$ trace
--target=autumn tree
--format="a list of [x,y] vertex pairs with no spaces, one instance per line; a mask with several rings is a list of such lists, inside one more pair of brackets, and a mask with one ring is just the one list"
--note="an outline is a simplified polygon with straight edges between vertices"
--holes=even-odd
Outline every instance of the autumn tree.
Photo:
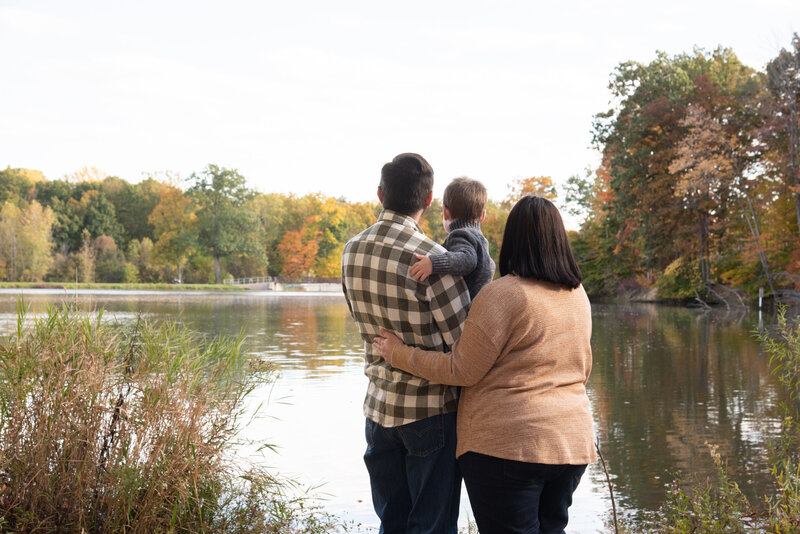
[[546,176],[535,176],[527,178],[516,178],[509,186],[509,193],[503,203],[504,207],[509,208],[513,206],[519,199],[528,194],[544,198],[553,201],[557,196],[557,190],[550,177]]
[[168,264],[176,266],[178,283],[183,282],[183,268],[189,256],[197,246],[197,218],[193,212],[191,202],[178,187],[166,186],[161,190],[159,202],[150,215],[148,221],[154,229],[155,243],[155,255]]
[[710,261],[709,226],[712,215],[719,216],[719,211],[726,205],[734,172],[730,148],[731,143],[727,140],[721,124],[714,120],[702,106],[690,104],[687,109],[686,116],[679,124],[689,131],[678,144],[675,158],[669,167],[670,172],[680,175],[675,187],[675,195],[681,199],[685,208],[696,215],[698,226],[698,253],[702,280],[704,284],[710,284]]
[[[595,118],[594,139],[603,154],[604,187],[607,200],[591,213],[589,226],[601,232],[594,239],[609,239],[608,243],[596,250],[612,250],[612,257],[602,263],[603,269],[611,268],[614,276],[621,280],[630,279],[652,280],[670,264],[686,253],[685,247],[698,233],[698,217],[687,217],[687,203],[695,207],[700,206],[705,197],[696,190],[689,195],[692,183],[669,168],[680,158],[677,152],[690,127],[685,121],[690,105],[701,106],[718,124],[728,124],[734,118],[725,109],[737,106],[736,96],[753,80],[754,70],[742,65],[730,49],[719,48],[710,53],[697,49],[691,54],[680,54],[671,58],[662,52],[649,64],[626,62],[619,65],[612,76],[610,86],[615,107]],[[721,212],[725,207],[724,203],[713,207],[715,221],[724,221]]]
[[65,175],[64,180],[69,183],[74,184],[89,182],[100,182],[107,177],[106,173],[93,166],[85,166],[75,171]]
[[7,201],[17,203],[20,201],[28,201],[32,199],[35,192],[37,184],[44,180],[41,172],[27,169],[13,169],[9,167],[4,170],[0,170],[0,206]]
[[7,275],[11,281],[39,281],[43,278],[52,262],[52,230],[55,218],[50,208],[43,208],[38,202],[34,201],[22,209],[9,202],[5,203],[0,214],[0,255],[3,261]]
[[800,113],[798,109],[800,105],[800,35],[795,34],[789,50],[783,49],[766,67],[769,87],[772,97],[772,106],[767,107],[769,130],[773,135],[772,144],[784,149],[776,151],[776,162],[784,177],[786,190],[793,198],[798,232],[800,235]]
[[283,270],[282,275],[295,277],[312,274],[312,268],[315,263],[317,253],[319,249],[319,234],[307,226],[300,230],[294,231],[287,231],[282,238],[277,251],[282,259]]

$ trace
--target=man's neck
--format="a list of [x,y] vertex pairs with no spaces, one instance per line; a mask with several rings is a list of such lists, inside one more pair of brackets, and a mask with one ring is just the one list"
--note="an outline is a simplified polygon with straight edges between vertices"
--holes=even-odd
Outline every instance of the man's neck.
[[415,214],[408,214],[410,215],[403,214],[399,212],[395,212],[395,213],[412,218],[418,225],[425,210],[426,209],[421,210]]

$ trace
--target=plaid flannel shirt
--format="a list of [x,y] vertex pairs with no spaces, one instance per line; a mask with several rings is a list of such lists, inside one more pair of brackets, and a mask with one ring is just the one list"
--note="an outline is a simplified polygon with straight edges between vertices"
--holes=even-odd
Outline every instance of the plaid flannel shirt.
[[459,335],[469,307],[469,294],[462,278],[449,275],[431,275],[425,282],[418,282],[408,274],[408,269],[416,260],[414,254],[440,254],[446,252],[444,248],[428,238],[412,218],[386,209],[380,214],[378,222],[353,238],[345,246],[342,259],[342,281],[345,298],[365,344],[365,370],[369,383],[364,405],[364,416],[384,427],[395,427],[439,414],[454,412],[457,407],[457,388],[434,383],[394,368],[373,351],[372,341],[382,327],[395,333],[408,345],[447,352]]

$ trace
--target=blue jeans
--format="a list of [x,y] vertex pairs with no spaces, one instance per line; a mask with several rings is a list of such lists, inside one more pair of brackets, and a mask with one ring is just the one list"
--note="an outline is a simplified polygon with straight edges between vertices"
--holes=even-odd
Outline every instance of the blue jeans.
[[459,458],[459,462],[477,525],[481,534],[562,534],[568,522],[568,509],[572,502],[572,496],[585,470],[587,465],[557,465],[522,462],[502,459],[468,451]]
[[365,431],[367,444],[364,460],[369,473],[374,508],[381,521],[380,534],[456,534],[460,499],[461,477],[455,458],[456,434],[456,413],[431,417],[397,427],[382,427],[367,418]]

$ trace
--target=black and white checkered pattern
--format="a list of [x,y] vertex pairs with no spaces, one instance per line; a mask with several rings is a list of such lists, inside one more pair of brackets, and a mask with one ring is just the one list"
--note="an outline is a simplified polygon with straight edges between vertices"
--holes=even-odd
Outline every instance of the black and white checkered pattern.
[[364,416],[385,427],[394,427],[435,415],[456,411],[457,404],[456,388],[428,382],[391,366],[378,355],[373,354],[372,341],[382,327],[395,333],[408,345],[446,352],[459,336],[469,307],[469,294],[462,278],[449,275],[433,275],[423,282],[417,282],[407,272],[416,259],[413,254],[442,254],[446,249],[427,238],[412,218],[387,210],[382,212],[377,223],[356,236],[345,245],[342,261],[342,284],[348,305],[365,343],[366,366],[364,370],[370,380],[364,406]]

